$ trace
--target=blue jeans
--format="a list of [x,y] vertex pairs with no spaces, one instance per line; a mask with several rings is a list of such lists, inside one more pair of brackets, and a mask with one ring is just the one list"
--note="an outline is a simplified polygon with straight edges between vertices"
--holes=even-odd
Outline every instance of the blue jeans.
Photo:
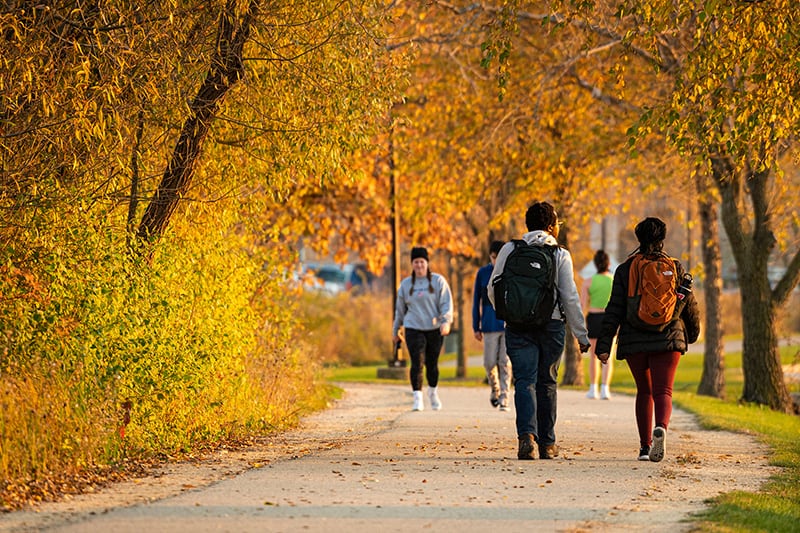
[[507,352],[511,361],[515,384],[514,398],[516,411],[516,424],[518,437],[527,434],[533,434],[540,447],[555,444],[556,440],[554,429],[557,412],[557,374],[565,340],[565,326],[562,320],[552,320],[538,331],[518,332],[506,329],[506,340]]

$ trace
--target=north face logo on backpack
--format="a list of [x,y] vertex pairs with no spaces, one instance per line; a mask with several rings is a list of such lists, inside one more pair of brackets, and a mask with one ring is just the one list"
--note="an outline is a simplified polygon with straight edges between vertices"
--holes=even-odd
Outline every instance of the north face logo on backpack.
[[522,240],[514,240],[514,249],[507,257],[502,273],[493,282],[492,287],[497,317],[513,327],[523,328],[540,327],[550,320],[555,304],[555,253],[557,246],[528,244]]

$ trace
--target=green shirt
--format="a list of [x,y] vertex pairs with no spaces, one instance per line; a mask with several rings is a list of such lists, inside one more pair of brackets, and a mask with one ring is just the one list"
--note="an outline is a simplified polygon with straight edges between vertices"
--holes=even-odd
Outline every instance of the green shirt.
[[589,288],[588,287],[589,301],[589,308],[605,309],[611,295],[613,280],[613,276],[608,272],[603,273],[598,273],[592,276]]

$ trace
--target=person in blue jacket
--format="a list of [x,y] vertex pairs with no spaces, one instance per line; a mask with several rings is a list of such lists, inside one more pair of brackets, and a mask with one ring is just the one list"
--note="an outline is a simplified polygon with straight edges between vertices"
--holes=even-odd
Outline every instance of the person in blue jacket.
[[501,241],[493,241],[490,246],[489,255],[490,263],[479,269],[476,275],[473,293],[472,322],[473,331],[476,339],[483,342],[484,356],[483,360],[488,383],[491,389],[490,400],[493,407],[498,407],[502,411],[507,411],[509,407],[508,395],[511,384],[511,364],[506,351],[504,328],[504,321],[497,319],[494,309],[488,297],[488,285],[498,253],[505,243]]

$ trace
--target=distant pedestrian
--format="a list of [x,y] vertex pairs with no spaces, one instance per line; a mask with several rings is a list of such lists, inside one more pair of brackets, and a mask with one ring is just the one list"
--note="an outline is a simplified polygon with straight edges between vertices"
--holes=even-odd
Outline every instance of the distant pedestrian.
[[490,387],[490,399],[491,405],[505,411],[509,410],[509,401],[508,396],[511,385],[511,365],[506,350],[504,330],[504,321],[497,319],[494,309],[488,295],[488,286],[497,256],[504,243],[503,241],[493,241],[490,246],[489,253],[490,262],[479,269],[476,275],[473,292],[472,325],[475,338],[483,343],[484,356],[483,361],[488,383]]
[[423,247],[414,247],[411,251],[412,274],[401,282],[396,299],[395,317],[393,327],[393,340],[395,344],[401,341],[400,328],[404,329],[405,340],[411,360],[410,377],[414,397],[412,410],[421,412],[424,408],[422,389],[424,364],[428,388],[429,401],[433,410],[439,410],[442,406],[438,393],[438,384],[439,376],[438,361],[443,343],[443,337],[449,334],[453,320],[453,301],[450,288],[443,275],[430,272],[428,250]]
[[[684,276],[684,269],[678,260],[669,257],[662,251],[667,229],[663,220],[649,216],[637,224],[634,231],[640,245],[615,272],[610,300],[605,310],[601,333],[596,345],[597,358],[604,363],[608,361],[614,336],[618,334],[617,359],[626,360],[636,384],[635,414],[640,443],[639,460],[662,461],[666,448],[666,434],[672,413],[672,396],[675,373],[681,356],[698,337],[700,329],[698,306],[692,293],[676,289]],[[639,311],[645,299],[643,286],[637,282],[637,278],[658,274],[672,283],[671,289],[659,292],[663,302],[672,297],[672,310],[664,314],[665,324],[660,332],[642,321]],[[646,274],[642,265],[656,263],[663,265]],[[657,317],[663,313],[652,311],[648,316]],[[655,411],[655,428],[653,428],[653,415]],[[639,305],[634,305],[638,297]]]
[[[560,224],[555,209],[547,202],[537,202],[530,206],[526,213],[526,224],[528,231],[522,238],[527,244],[543,248],[553,259],[554,286],[551,296],[555,301],[542,326],[519,326],[506,321],[505,338],[514,377],[516,420],[516,428],[518,439],[518,460],[534,460],[534,442],[538,446],[539,458],[544,459],[554,459],[559,453],[554,430],[557,412],[557,375],[565,340],[565,319],[579,342],[581,352],[586,352],[590,347],[574,276],[572,259],[569,252],[558,245],[557,238]],[[491,284],[493,289],[504,273],[507,261],[524,243],[508,242],[499,253],[492,273]],[[499,302],[494,290],[489,290],[489,297],[497,311]],[[535,262],[530,267],[540,270],[542,265]]]
[[613,281],[613,277],[609,270],[610,264],[610,258],[604,250],[598,250],[594,256],[593,261],[597,271],[591,278],[584,280],[582,287],[581,298],[582,308],[587,309],[586,322],[591,348],[589,352],[589,389],[585,397],[592,399],[602,399],[607,400],[611,399],[610,384],[613,373],[613,360],[609,359],[608,364],[601,364],[597,358],[595,350],[597,339],[600,334],[605,308],[609,300]]

